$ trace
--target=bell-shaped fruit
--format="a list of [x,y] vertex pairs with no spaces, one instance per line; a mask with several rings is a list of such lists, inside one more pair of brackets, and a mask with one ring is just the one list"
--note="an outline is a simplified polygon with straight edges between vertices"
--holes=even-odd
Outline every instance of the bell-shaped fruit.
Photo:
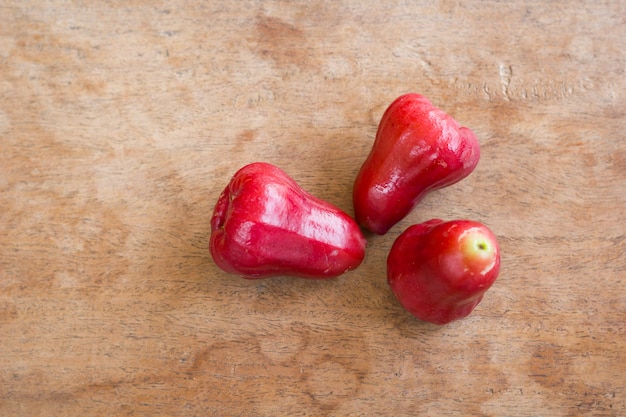
[[387,276],[389,285],[401,305],[412,314],[422,320],[441,325],[468,316],[481,301],[485,293],[492,285],[498,276],[500,268],[500,250],[495,236],[486,226],[478,222],[467,220],[457,220],[445,222],[439,219],[435,219],[409,227],[394,241],[387,260]]
[[329,203],[315,197],[305,191],[281,169],[268,163],[257,162],[245,166],[238,171],[221,194],[215,207],[211,223],[210,252],[216,264],[224,271],[252,279],[286,275],[308,278],[329,278],[338,276],[357,267],[364,258],[366,241],[358,225],[349,215]]
[[453,184],[468,176],[478,164],[480,153],[479,142],[471,130],[458,124],[452,117],[436,107],[426,98],[418,94],[406,94],[398,98],[387,108],[380,121],[373,146],[366,160],[363,164],[356,178],[353,191],[353,200],[356,220],[360,225],[377,234],[385,234],[390,228],[401,220],[430,192]]

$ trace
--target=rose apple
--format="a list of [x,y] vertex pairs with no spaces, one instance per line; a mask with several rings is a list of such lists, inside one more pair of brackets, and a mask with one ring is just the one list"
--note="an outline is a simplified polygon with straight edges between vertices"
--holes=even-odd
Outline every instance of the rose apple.
[[363,261],[366,242],[360,228],[350,216],[338,208],[307,193],[281,169],[268,163],[257,162],[244,166],[233,177],[218,199],[211,222],[210,252],[216,264],[225,271],[249,278],[263,278],[281,275],[289,275],[310,278],[326,278],[335,277],[357,267]]
[[480,153],[479,142],[471,130],[458,124],[452,117],[436,107],[426,98],[418,94],[406,94],[398,98],[386,109],[380,121],[373,146],[367,158],[360,169],[355,181],[353,191],[353,199],[356,222],[372,232],[382,235],[403,218],[430,192],[453,184],[468,176],[478,164]]
[[467,220],[457,220],[445,222],[439,219],[434,219],[427,222],[411,226],[398,237],[393,244],[387,259],[387,276],[390,287],[402,306],[419,319],[441,325],[468,316],[481,301],[485,293],[492,285],[498,276],[500,268],[500,250],[495,236],[486,226],[478,222]]

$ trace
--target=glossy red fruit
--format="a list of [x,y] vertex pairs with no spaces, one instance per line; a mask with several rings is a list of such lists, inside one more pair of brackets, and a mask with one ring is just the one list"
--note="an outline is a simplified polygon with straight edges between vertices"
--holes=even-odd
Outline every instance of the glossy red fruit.
[[307,193],[281,169],[268,163],[257,162],[245,166],[235,173],[230,182],[221,194],[215,207],[211,223],[210,252],[216,264],[224,271],[252,279],[286,275],[308,278],[329,278],[338,276],[357,267],[364,258],[366,241],[356,222],[347,214],[338,208]]
[[434,106],[428,99],[418,94],[406,94],[396,99],[383,114],[372,149],[362,166],[356,178],[353,191],[353,199],[356,222],[375,234],[384,234],[404,217],[430,192],[453,184],[468,176],[475,169],[480,157],[479,141],[471,130],[461,126],[450,116]]
[[427,222],[411,226],[400,235],[393,244],[387,259],[387,276],[390,287],[402,306],[419,319],[441,325],[468,316],[479,303],[497,278],[500,268],[500,250],[495,236],[486,226],[478,222],[467,220],[458,220],[445,222],[439,219],[434,219]]

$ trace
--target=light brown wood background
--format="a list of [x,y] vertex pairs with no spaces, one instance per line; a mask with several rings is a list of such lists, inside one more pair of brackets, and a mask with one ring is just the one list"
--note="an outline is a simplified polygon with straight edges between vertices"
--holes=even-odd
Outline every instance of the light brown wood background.
[[[324,416],[413,415],[446,416],[626,416],[626,118],[626,4],[622,1],[271,1],[3,1],[0,5],[0,415],[5,416]],[[337,279],[323,282],[287,278],[249,282],[219,271],[208,254],[209,218],[218,195],[238,167],[258,159],[280,165],[307,190],[352,214],[351,184],[373,141],[379,117],[392,100],[404,92],[420,92],[479,135],[483,158],[474,173],[463,182],[431,195],[387,236],[369,238],[366,259],[360,268]],[[385,281],[385,259],[392,242],[408,225],[433,218],[470,218],[484,222],[498,235],[503,253],[501,277],[470,318],[440,328],[414,320],[396,302]]]

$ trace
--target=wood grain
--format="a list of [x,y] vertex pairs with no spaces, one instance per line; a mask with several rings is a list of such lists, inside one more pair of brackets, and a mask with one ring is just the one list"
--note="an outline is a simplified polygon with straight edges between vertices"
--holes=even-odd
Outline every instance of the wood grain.
[[[328,2],[242,1],[196,2],[172,1],[46,2],[6,0],[0,6],[0,410],[1,416],[166,416],[350,415],[617,416],[626,414],[626,148],[625,127],[626,9],[622,1],[346,1]],[[248,282],[221,272],[208,255],[209,219],[218,194],[239,166],[259,159],[279,165],[312,193],[352,213],[350,187],[370,148],[381,112],[397,96],[408,91],[420,92],[478,134],[482,148],[481,163],[467,180],[428,196],[418,209],[385,236],[368,238],[367,258],[359,269],[324,283],[286,277]],[[503,254],[501,277],[471,317],[441,328],[421,323],[402,310],[385,283],[385,259],[392,242],[406,226],[432,218],[471,218],[486,223],[499,237]]]

